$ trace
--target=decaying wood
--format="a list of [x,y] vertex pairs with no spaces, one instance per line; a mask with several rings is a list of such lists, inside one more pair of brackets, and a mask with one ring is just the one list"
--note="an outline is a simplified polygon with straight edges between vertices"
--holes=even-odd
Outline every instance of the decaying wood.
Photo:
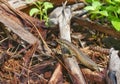
[[23,59],[25,63],[24,65],[25,67],[29,66],[30,62],[30,60],[37,49],[38,47],[38,43],[36,42],[37,43],[33,44],[32,48],[27,51]]
[[[36,43],[34,42],[39,42],[41,45],[40,41],[29,32],[27,31],[20,25],[11,19],[9,18],[11,17],[4,15],[6,14],[1,13],[0,18],[0,22],[2,23],[16,34],[22,39],[31,44]],[[42,49],[39,45],[39,49],[42,50]],[[32,38],[32,39],[31,40],[31,38]]]
[[28,1],[24,0],[8,0],[8,2],[13,8],[21,10],[32,5],[33,3],[34,2],[38,0],[32,0]]
[[52,60],[50,61],[44,61],[43,63],[34,65],[35,66],[31,66],[30,69],[32,72],[30,73],[34,73],[34,72],[38,74],[45,73],[43,72],[47,71],[47,68],[49,71],[50,67],[52,72],[54,69],[54,64],[53,66],[54,61]]
[[[8,0],[8,3],[14,8],[20,10],[22,10],[29,7],[33,5],[34,2],[39,1],[37,0],[32,0],[28,1],[22,0]],[[53,3],[55,6],[62,5],[62,2],[63,4],[66,0],[38,0],[40,1],[47,1]],[[76,0],[67,0],[70,5],[71,4],[76,2]],[[79,3],[80,1],[81,0],[78,1]]]
[[[31,0],[29,1],[19,0],[8,0],[8,2],[13,8],[21,10],[29,7],[33,5],[33,1],[34,2],[39,0]],[[48,1],[54,4],[55,6],[62,5],[62,3],[63,3],[67,0],[44,0],[40,0],[41,1]],[[66,1],[68,1],[68,4],[72,4],[78,2],[85,1],[83,0],[68,0]]]
[[98,66],[94,61],[90,59],[88,55],[84,53],[80,50],[74,45],[68,41],[66,40],[61,39],[56,41],[61,44],[61,45],[65,47],[66,51],[65,53],[67,53],[68,50],[71,56],[75,56],[80,63],[92,70],[94,70],[99,71],[99,67]]
[[[53,12],[50,13],[50,15],[49,15],[49,24],[50,24],[50,26],[54,27],[53,26],[55,26],[58,25],[58,23],[60,23],[59,27],[62,26],[62,23],[59,22],[64,21],[65,18],[62,17],[62,15],[64,15],[64,17],[66,17],[66,20],[65,21],[68,21],[71,20],[71,18],[77,14],[81,15],[81,13],[86,12],[86,11],[79,10],[79,11],[77,10],[76,12],[75,10],[78,8],[83,8],[85,5],[84,3],[78,3],[73,5],[69,5],[67,7],[65,6],[64,7],[58,7],[57,8],[53,10]],[[63,23],[65,27],[66,26],[66,23]],[[64,11],[65,13],[62,14],[62,11]],[[65,14],[65,13],[69,13],[69,14]],[[64,9],[66,7],[66,10]],[[68,24],[70,24],[70,22]],[[66,16],[69,15],[69,16]],[[61,18],[60,18],[61,17]],[[66,28],[65,29],[66,29]],[[62,31],[62,30],[61,31]]]
[[63,77],[62,70],[62,66],[59,64],[57,64],[57,66],[49,82],[47,83],[50,84],[62,84],[63,82]]
[[10,57],[9,54],[8,54],[5,52],[0,52],[0,66],[4,64]]
[[[52,73],[54,69],[53,60],[51,61],[45,61],[41,64],[37,64],[32,66],[30,66],[29,70],[27,69],[25,70],[31,72],[29,73],[30,79],[35,81],[34,84],[36,81],[36,79],[38,82],[36,83],[40,84],[38,83],[43,84],[48,84],[48,81],[45,77],[45,72],[51,72]],[[50,78],[52,75],[51,73],[48,79],[50,79]],[[39,81],[37,80],[41,80],[42,81]],[[44,72],[44,76],[43,74]],[[23,75],[24,75],[24,74],[23,73]],[[26,78],[27,80],[27,77]],[[37,78],[38,78],[39,79],[37,79]],[[23,78],[23,80],[24,80],[24,79]]]
[[[74,58],[76,57],[71,57],[73,58],[66,56],[68,55],[64,55],[63,58],[64,59],[65,59],[64,61],[67,68],[67,64],[69,69],[67,69],[71,71],[69,72],[71,79],[73,83],[74,84],[86,84],[83,76],[81,71],[79,67],[78,68],[78,63],[75,61],[78,61]],[[79,69],[80,71],[78,71]],[[66,58],[67,58],[68,59],[66,59]],[[70,66],[69,67],[69,65],[70,65]],[[71,68],[71,66],[72,66],[72,67]]]
[[115,48],[111,48],[110,51],[109,57],[110,55],[109,60],[108,73],[107,75],[109,80],[107,80],[108,82],[108,84],[119,84],[120,82],[120,58],[118,54],[119,51],[114,49]]
[[[22,39],[27,42],[31,44],[35,44],[33,43],[37,42],[39,43],[39,47],[38,47],[41,51],[42,49],[41,45],[43,41],[43,45],[45,43],[42,36],[41,35],[39,31],[38,32],[40,37],[42,41],[42,42],[39,40],[29,32],[26,30],[25,29],[29,27],[32,28],[34,28],[38,30],[37,28],[41,28],[40,23],[41,25],[40,21],[37,20],[32,18],[33,17],[28,16],[25,14],[19,11],[17,11],[11,7],[10,6],[6,1],[4,3],[4,0],[0,1],[1,2],[0,9],[0,14],[1,14],[0,18],[0,22],[3,24],[10,30],[16,34]],[[48,53],[52,52],[51,51],[45,44],[46,47],[45,48],[46,53],[48,49]]]
[[100,32],[102,32],[106,34],[110,35],[119,39],[120,37],[120,33],[116,31],[112,28],[98,24],[97,23],[88,21],[81,18],[75,17],[71,20],[74,22],[75,22],[84,27],[86,26],[87,28],[94,29]]
[[64,3],[66,1],[69,3],[67,4],[72,4],[78,2],[83,2],[84,0],[47,0],[49,1],[53,3],[53,4],[59,6],[57,5],[62,5],[62,3]]
[[[25,70],[26,73],[28,71],[29,74],[23,73],[19,74],[19,75],[23,75],[22,81],[23,80],[24,80],[24,76],[28,76],[25,79],[26,80],[25,83],[29,82],[29,81],[34,84],[36,81],[35,77],[33,76],[37,76],[39,79],[39,81],[37,83],[45,84],[47,84],[49,82],[49,84],[62,84],[64,79],[63,80],[62,67],[59,63],[57,66],[50,80],[51,81],[48,81],[49,78],[46,79],[43,75],[44,72],[47,71],[47,70],[49,66],[51,70],[52,73],[53,68],[51,69],[54,65],[50,63],[53,63],[51,62],[45,62],[45,60],[43,64],[32,65],[34,66],[30,67],[32,66],[29,66],[31,58],[34,52],[36,51],[37,47],[41,47],[39,49],[43,50],[42,49],[41,44],[42,46],[42,42],[40,41],[28,31],[24,29],[30,27],[35,27],[25,18],[23,20],[22,15],[24,15],[25,14],[19,11],[18,11],[16,15],[15,11],[12,11],[8,8],[4,6],[6,5],[0,5],[0,14],[1,14],[0,18],[0,22],[10,29],[13,33],[17,34],[20,38],[27,42],[31,44],[34,44],[36,41],[39,45],[40,46],[35,45],[29,50],[27,52],[24,57],[25,67],[23,67],[21,68]],[[70,76],[72,80],[73,84],[86,84],[83,76],[80,69],[79,68],[78,64],[75,58],[71,56],[70,57],[64,56],[63,57],[64,61],[66,65],[70,72]],[[71,16],[68,19],[69,14],[71,15],[71,11],[69,10],[69,6],[67,9],[65,5],[60,12],[62,13],[59,17],[58,19],[59,27],[63,29],[67,27],[70,28],[70,22]],[[92,79],[90,80],[99,82],[99,84],[104,84],[102,76],[98,74],[88,70],[88,72],[86,71],[87,72],[82,71],[86,77],[87,75],[89,80],[90,79]],[[30,20],[33,21],[34,24],[38,26],[37,27],[41,28],[40,22],[35,19],[32,19],[32,18],[27,16],[26,14],[25,17],[29,18],[31,18]],[[68,37],[62,36],[62,34],[66,34],[66,32],[62,31],[61,37],[64,39],[66,39],[71,42],[70,33],[70,29],[68,29],[69,35]],[[14,80],[11,82],[16,83],[18,75],[16,75]],[[14,71],[10,71],[14,73],[16,72]],[[43,82],[41,83],[41,81],[44,81],[44,83]],[[19,19],[17,18],[15,17],[19,17]],[[33,79],[34,81],[30,80]],[[36,23],[37,21],[38,23],[38,24]],[[21,15],[20,17],[18,16]],[[74,14],[76,14],[75,12]],[[62,17],[62,21],[61,19]],[[22,24],[21,22],[22,20]],[[15,80],[16,80],[15,82],[14,81]],[[19,79],[18,81],[20,81]],[[91,73],[93,74],[90,74]],[[99,79],[96,79],[97,78]]]
[[[59,7],[54,10],[50,15],[50,19],[51,23],[55,24],[55,25],[59,24],[60,33],[60,37],[63,39],[67,40],[67,41],[71,42],[70,29],[70,21],[73,15],[74,10],[78,8],[79,7],[83,7],[84,5],[83,3],[77,4],[73,6],[66,6],[66,2],[63,6],[64,7]],[[85,81],[79,67],[77,62],[74,57],[66,57],[67,58],[64,58],[65,65],[66,65],[68,69],[69,67],[70,72],[72,73],[71,78],[72,78],[72,82],[75,84],[85,84]],[[63,54],[65,54],[64,52]]]
[[[72,13],[71,10],[72,6],[71,8],[69,7],[64,6],[67,4],[64,4],[62,10],[61,8],[61,13],[59,17],[58,18],[59,27],[60,31],[60,36],[61,38],[69,41],[70,42],[71,42],[70,29],[70,21],[72,17]],[[74,57],[69,57],[71,58],[67,57],[65,59],[64,57],[65,65],[68,65],[68,67],[73,75],[71,76],[73,84],[85,84],[85,81],[79,67],[77,62]],[[75,77],[77,78],[74,78]]]
[[89,49],[93,49],[92,50],[100,52],[100,53],[109,54],[110,49],[104,48],[98,46],[94,47],[96,46],[90,46]]
[[70,29],[70,21],[72,17],[72,13],[69,7],[67,9],[65,5],[67,5],[65,3],[63,6],[63,8],[61,8],[60,12],[60,16],[58,18],[58,22],[60,31],[60,35],[62,39],[65,39],[69,41],[70,42],[71,42]]
[[81,69],[81,70],[83,73],[86,79],[89,79],[86,81],[90,81],[94,84],[94,83],[97,84],[106,84],[105,81],[105,74],[94,72],[88,69]]

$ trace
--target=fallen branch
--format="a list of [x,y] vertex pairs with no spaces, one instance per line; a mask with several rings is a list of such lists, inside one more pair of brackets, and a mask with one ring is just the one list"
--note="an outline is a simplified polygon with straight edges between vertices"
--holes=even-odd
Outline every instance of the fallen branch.
[[110,35],[119,39],[120,37],[120,32],[115,31],[114,29],[109,27],[98,24],[97,23],[88,21],[84,19],[77,17],[75,17],[71,20],[74,22],[75,22],[84,27],[86,26],[88,28],[92,30],[93,29],[98,30],[96,31],[102,32],[106,34]]
[[[1,14],[0,18],[0,22],[3,24],[10,30],[16,34],[22,39],[30,44],[35,44],[33,43],[38,42],[39,44],[38,48],[42,51],[43,50],[42,46],[44,46],[44,49],[46,53],[50,54],[51,52],[51,51],[48,47],[44,40],[43,39],[42,35],[41,34],[37,28],[41,28],[43,26],[39,24],[41,24],[40,21],[36,20],[29,16],[28,16],[25,14],[17,10],[17,11],[10,6],[6,1],[4,3],[4,0],[1,0],[0,3],[1,1],[0,5],[1,3],[0,8],[0,14]],[[29,27],[31,28],[35,28],[35,29],[39,35],[41,40],[39,40],[29,32],[26,30],[25,29]],[[45,45],[42,45],[43,44]]]
[[105,81],[105,74],[101,74],[96,72],[94,72],[88,69],[81,69],[81,71],[82,71],[84,75],[87,80],[88,81],[92,82],[92,84],[96,83],[99,84],[106,84]]
[[[74,12],[75,9],[84,7],[84,4],[83,3],[79,3],[71,6],[66,6],[66,2],[63,6],[64,7],[59,7],[54,10],[50,15],[50,21],[49,21],[53,26],[53,24],[55,25],[59,24],[60,33],[60,37],[63,39],[67,40],[67,41],[71,42],[70,29],[70,21],[72,17],[75,13]],[[73,57],[68,57],[64,58],[64,60],[65,64],[72,74],[73,75],[70,75],[72,79],[73,84],[85,84],[85,81],[82,74],[77,62],[75,58],[72,56]],[[62,48],[63,53],[64,51],[63,55],[65,55],[64,48]]]
[[63,77],[62,70],[62,66],[59,64],[57,64],[57,66],[49,82],[47,83],[50,84],[62,84],[63,82]]

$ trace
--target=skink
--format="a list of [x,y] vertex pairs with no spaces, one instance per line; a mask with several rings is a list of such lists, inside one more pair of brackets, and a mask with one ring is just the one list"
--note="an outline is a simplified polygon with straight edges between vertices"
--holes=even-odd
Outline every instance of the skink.
[[86,54],[81,51],[74,45],[66,40],[60,39],[55,40],[61,45],[65,47],[65,48],[69,50],[70,54],[74,54],[77,60],[83,64],[85,66],[91,69],[92,70],[97,70],[98,72],[99,69],[96,63],[89,58]]

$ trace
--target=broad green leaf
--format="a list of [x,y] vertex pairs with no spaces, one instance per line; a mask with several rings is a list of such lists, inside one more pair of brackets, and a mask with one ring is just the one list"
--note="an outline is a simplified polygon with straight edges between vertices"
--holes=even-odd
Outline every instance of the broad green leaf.
[[30,16],[32,16],[40,11],[39,10],[38,8],[32,8],[29,13]]
[[120,14],[120,7],[117,11],[118,14]]
[[114,28],[118,31],[120,31],[120,21],[116,20],[112,20],[111,22]]
[[101,5],[102,7],[102,4],[98,1],[94,1],[92,4],[93,7],[99,9]]
[[120,3],[120,0],[115,0],[115,2]]
[[108,15],[107,11],[103,10],[105,11],[99,11],[98,13],[104,16],[108,16]]
[[114,16],[109,14],[108,17],[109,20],[112,21],[119,21],[119,18],[118,18]]
[[103,10],[105,11],[94,11],[90,13],[97,14],[98,15],[99,14],[103,16],[106,16],[107,18],[108,14],[107,11]]
[[87,6],[86,5],[85,10],[89,10],[87,11],[91,10],[95,10],[95,8],[91,6]]
[[114,0],[113,1],[111,0],[107,0],[105,1],[109,4],[115,4]]
[[85,9],[87,10],[91,10],[91,11],[95,10],[99,10],[102,4],[98,1],[94,1],[92,4],[92,6],[86,6]]
[[44,8],[43,7],[42,12],[44,15],[45,16],[49,17],[47,15],[47,10]]
[[48,10],[46,9],[53,8],[53,4],[49,2],[44,2],[44,4],[43,4],[45,9]]
[[89,13],[91,16],[90,15],[91,19],[100,19],[101,17],[103,20],[105,16],[109,22],[110,21],[114,28],[118,31],[120,31],[120,0],[85,0],[88,2],[92,3],[92,6],[88,6],[84,8],[87,10],[89,10]]
[[112,12],[113,12],[118,9],[116,6],[110,5],[108,6],[106,6],[106,10]]
[[91,3],[95,1],[100,1],[98,0],[84,0],[88,3]]
[[48,21],[48,17],[46,16],[42,17],[44,18],[44,20]]

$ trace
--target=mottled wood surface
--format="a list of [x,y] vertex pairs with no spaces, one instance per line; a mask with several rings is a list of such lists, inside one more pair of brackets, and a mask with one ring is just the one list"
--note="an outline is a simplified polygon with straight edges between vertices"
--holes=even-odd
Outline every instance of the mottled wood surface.
[[55,6],[62,5],[62,3],[66,2],[65,1],[69,2],[67,3],[70,4],[82,1],[84,0],[30,0],[28,3],[26,0],[8,0],[9,4],[14,8],[20,9],[20,10],[30,6],[34,3],[32,2],[39,1],[48,1],[54,4]]

